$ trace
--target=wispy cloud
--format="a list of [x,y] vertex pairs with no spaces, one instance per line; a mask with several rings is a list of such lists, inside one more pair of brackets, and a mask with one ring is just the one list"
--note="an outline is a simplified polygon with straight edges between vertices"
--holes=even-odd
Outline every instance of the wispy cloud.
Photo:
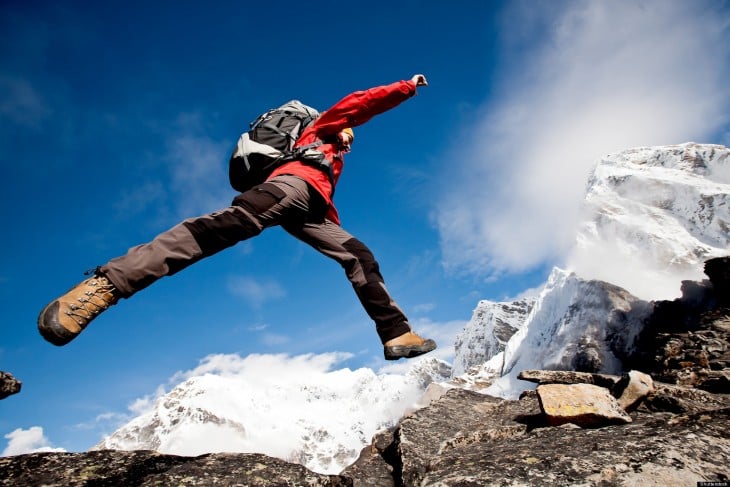
[[207,134],[199,113],[186,113],[180,115],[174,125],[175,131],[169,134],[166,143],[167,152],[165,159],[169,165],[171,173],[171,187],[176,199],[176,214],[184,218],[210,212],[229,205],[232,192],[227,184],[226,162],[227,162],[226,152],[232,142],[216,140]]
[[242,298],[248,302],[253,308],[259,308],[266,302],[279,299],[286,296],[286,290],[277,282],[270,279],[263,279],[246,276],[230,276],[228,279],[228,289],[231,294]]
[[29,81],[18,77],[0,75],[0,118],[6,118],[11,122],[27,128],[31,128],[35,129],[40,128],[41,123],[51,115],[52,111],[38,91],[33,87]]
[[122,193],[119,197],[115,199],[114,207],[119,217],[126,217],[146,212],[149,208],[159,204],[165,200],[166,194],[165,188],[161,181],[150,181],[130,188],[124,188]]
[[269,333],[265,333],[262,337],[262,341],[265,345],[272,346],[284,345],[285,344],[290,343],[291,340],[289,336],[284,335],[280,334]]
[[[730,50],[727,14],[718,11],[723,5],[712,2],[667,2],[653,0],[641,2],[518,2],[505,14],[505,62],[502,79],[496,80],[498,95],[480,111],[485,114],[446,158],[453,162],[451,179],[458,181],[458,188],[438,201],[436,215],[445,265],[451,271],[466,270],[490,275],[523,271],[547,262],[561,265],[574,243],[575,231],[588,172],[603,154],[632,147],[706,140],[721,131],[730,105],[728,54]],[[539,45],[538,50],[524,51],[526,45]]]

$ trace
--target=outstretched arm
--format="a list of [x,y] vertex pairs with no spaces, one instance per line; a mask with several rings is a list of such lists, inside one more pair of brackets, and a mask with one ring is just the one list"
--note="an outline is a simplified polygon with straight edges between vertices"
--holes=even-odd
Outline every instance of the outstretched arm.
[[393,108],[417,93],[415,89],[419,86],[428,86],[425,76],[421,74],[416,74],[409,80],[404,80],[362,91],[355,92],[345,97],[321,115],[315,122],[313,126],[319,135],[323,136],[335,134],[348,127],[353,127],[364,124],[374,116]]

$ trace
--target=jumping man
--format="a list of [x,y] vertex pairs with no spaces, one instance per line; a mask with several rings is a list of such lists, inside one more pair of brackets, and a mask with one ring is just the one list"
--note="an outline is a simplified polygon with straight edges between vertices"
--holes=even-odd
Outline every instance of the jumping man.
[[366,312],[374,322],[387,359],[411,358],[434,350],[437,343],[413,333],[405,315],[387,291],[378,264],[369,248],[342,228],[332,197],[344,163],[344,154],[350,151],[354,138],[353,127],[364,124],[374,116],[393,108],[416,94],[417,87],[427,86],[426,78],[419,73],[410,79],[350,94],[323,113],[304,130],[295,147],[321,142],[316,148],[329,162],[331,175],[318,167],[296,160],[284,164],[275,169],[265,182],[235,197],[230,207],[202,216],[188,219],[155,237],[151,242],[131,248],[126,255],[115,258],[97,268],[93,276],[83,281],[44,308],[38,319],[38,330],[47,341],[59,346],[67,344],[82,332],[93,319],[123,298],[128,298],[162,277],[172,275],[192,264],[260,233],[266,228],[279,225],[292,235],[339,263],[344,270]]

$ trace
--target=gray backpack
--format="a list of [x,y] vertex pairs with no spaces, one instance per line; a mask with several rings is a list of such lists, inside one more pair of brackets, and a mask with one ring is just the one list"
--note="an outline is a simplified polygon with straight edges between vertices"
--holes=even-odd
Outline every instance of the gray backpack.
[[235,190],[243,192],[258,184],[263,183],[275,168],[286,162],[298,159],[311,163],[321,165],[325,169],[330,169],[323,159],[323,154],[309,150],[321,144],[320,142],[293,150],[294,145],[306,127],[310,125],[319,115],[318,111],[294,99],[281,106],[268,111],[250,123],[250,129],[241,135],[229,161],[229,181]]

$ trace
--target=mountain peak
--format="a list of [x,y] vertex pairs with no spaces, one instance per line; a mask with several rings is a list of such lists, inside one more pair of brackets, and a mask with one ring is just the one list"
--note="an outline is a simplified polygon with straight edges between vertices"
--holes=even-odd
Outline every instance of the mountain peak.
[[702,261],[726,255],[730,249],[730,149],[720,145],[687,143],[680,145],[636,148],[605,156],[596,165],[588,183],[584,206],[583,221],[578,230],[575,249],[568,266],[585,278],[598,279],[614,283],[645,299],[664,299],[678,296],[679,290],[675,283],[683,280],[700,278]]

